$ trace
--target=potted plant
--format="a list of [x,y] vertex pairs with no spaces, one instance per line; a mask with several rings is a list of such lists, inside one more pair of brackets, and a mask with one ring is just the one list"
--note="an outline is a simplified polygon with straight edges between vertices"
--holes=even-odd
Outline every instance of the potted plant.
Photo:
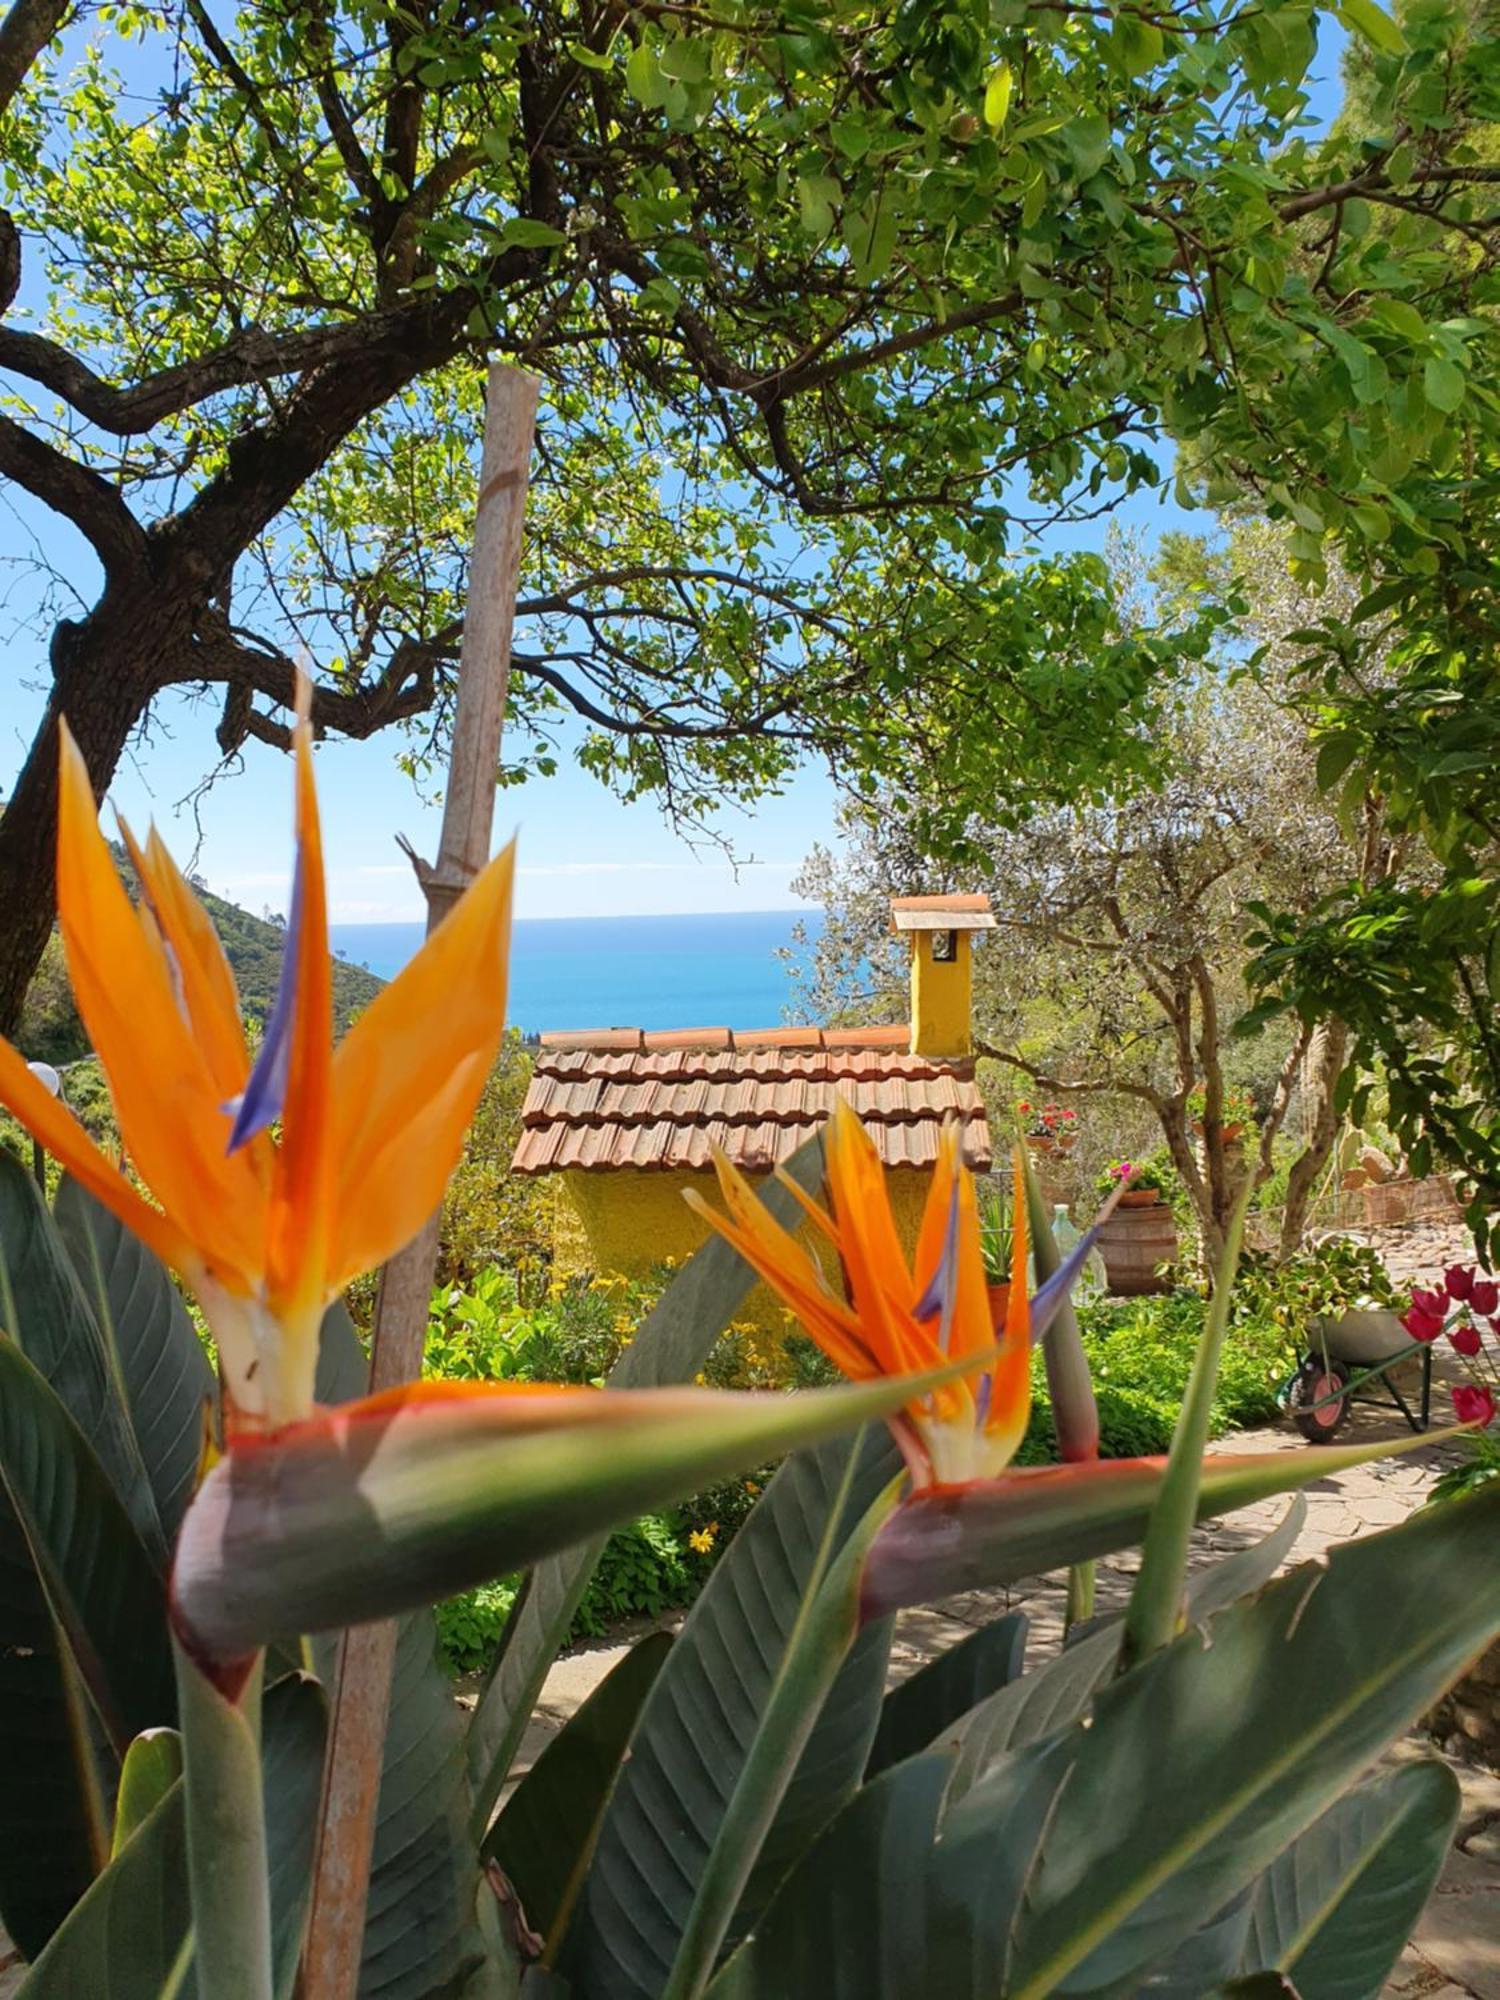
[[1003,1329],[1010,1295],[1014,1234],[1012,1212],[998,1188],[991,1184],[982,1187],[979,1194],[980,1237],[992,1323],[997,1331]]
[[1078,1114],[1073,1108],[1050,1103],[1039,1107],[1026,1100],[1018,1100],[1015,1107],[1018,1120],[1029,1147],[1036,1153],[1069,1152],[1076,1142]]
[[[1230,1087],[1223,1092],[1220,1125],[1221,1137],[1226,1144],[1239,1144],[1255,1122],[1254,1102],[1247,1093]],[[1194,1134],[1202,1138],[1205,1129],[1206,1093],[1201,1087],[1190,1094],[1186,1105]]]
[[1178,1248],[1176,1224],[1167,1197],[1175,1181],[1169,1167],[1153,1161],[1114,1160],[1098,1175],[1097,1188],[1106,1197],[1126,1182],[1113,1214],[1100,1228],[1099,1243],[1110,1291],[1130,1296],[1170,1291]]
[[1170,1168],[1150,1160],[1138,1161],[1118,1158],[1108,1163],[1096,1178],[1096,1189],[1102,1200],[1112,1194],[1122,1181],[1127,1184],[1118,1199],[1117,1208],[1152,1206],[1162,1202],[1172,1188],[1173,1178]]

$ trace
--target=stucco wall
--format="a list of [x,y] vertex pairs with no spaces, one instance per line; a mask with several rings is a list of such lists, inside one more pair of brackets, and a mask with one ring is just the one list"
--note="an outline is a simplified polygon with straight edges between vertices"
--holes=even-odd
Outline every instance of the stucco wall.
[[[557,1176],[554,1246],[557,1271],[635,1275],[669,1259],[683,1261],[706,1240],[708,1229],[682,1198],[684,1188],[697,1186],[712,1203],[718,1200],[713,1173],[623,1170],[604,1172],[569,1171]],[[930,1174],[912,1169],[895,1169],[886,1176],[893,1209],[908,1253],[914,1248]],[[785,1310],[764,1285],[758,1285],[737,1318],[777,1333],[787,1324]],[[798,1232],[805,1245],[821,1256],[827,1247],[806,1222]]]

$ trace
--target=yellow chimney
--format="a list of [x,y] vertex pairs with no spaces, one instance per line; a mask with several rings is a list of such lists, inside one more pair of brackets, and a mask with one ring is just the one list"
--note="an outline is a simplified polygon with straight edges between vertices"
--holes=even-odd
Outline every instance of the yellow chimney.
[[911,1053],[957,1059],[972,1054],[972,933],[995,927],[988,898],[983,895],[941,895],[892,899],[892,929],[908,937],[911,949]]

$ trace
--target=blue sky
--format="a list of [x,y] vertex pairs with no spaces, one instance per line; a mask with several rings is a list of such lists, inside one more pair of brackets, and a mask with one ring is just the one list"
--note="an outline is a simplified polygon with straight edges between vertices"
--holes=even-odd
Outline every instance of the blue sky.
[[[565,762],[555,776],[497,796],[496,841],[518,830],[521,838],[517,914],[525,918],[794,908],[790,882],[813,843],[831,838],[836,795],[826,773],[810,769],[751,813],[727,809],[718,828],[734,849],[734,864],[712,843],[693,844],[674,832],[652,804],[621,805],[585,774]],[[285,908],[290,869],[290,775],[285,757],[261,744],[247,744],[241,766],[201,793],[197,788],[217,763],[215,700],[173,694],[159,703],[149,733],[126,755],[110,798],[138,827],[154,818],[178,859],[195,867],[216,891],[255,911]],[[421,898],[394,836],[403,832],[423,854],[435,852],[440,812],[397,767],[397,736],[360,743],[329,741],[318,750],[333,921],[402,921],[422,916]],[[32,619],[36,589],[30,560],[37,548],[88,602],[96,565],[76,531],[10,489],[0,485],[0,634],[10,657],[0,693],[0,796],[9,791],[45,702],[45,644]],[[1341,33],[1325,19],[1312,106],[1322,119],[1335,110]],[[1150,532],[1183,520],[1175,509],[1140,500],[1125,517]],[[1100,546],[1104,529],[1099,525],[1057,537],[1057,547]]]

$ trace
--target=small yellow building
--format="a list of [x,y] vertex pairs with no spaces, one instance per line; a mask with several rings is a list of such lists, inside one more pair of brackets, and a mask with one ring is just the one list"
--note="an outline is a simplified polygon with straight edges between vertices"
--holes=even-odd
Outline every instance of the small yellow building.
[[[991,1165],[991,1140],[974,1074],[971,1021],[973,940],[995,922],[983,896],[898,898],[892,905],[893,928],[910,943],[910,1021],[896,1025],[842,1030],[780,1029],[741,1033],[719,1028],[656,1032],[629,1029],[544,1033],[522,1114],[523,1132],[512,1163],[517,1173],[556,1176],[555,1255],[557,1270],[634,1275],[692,1254],[708,1232],[681,1197],[685,1187],[712,1188],[711,1148],[719,1145],[747,1175],[765,1176],[824,1125],[837,1093],[851,1101],[888,1167],[893,1204],[910,1248],[946,1120],[961,1121],[965,1162],[980,1172]],[[760,1287],[741,1317],[779,1326],[783,1314]]]

